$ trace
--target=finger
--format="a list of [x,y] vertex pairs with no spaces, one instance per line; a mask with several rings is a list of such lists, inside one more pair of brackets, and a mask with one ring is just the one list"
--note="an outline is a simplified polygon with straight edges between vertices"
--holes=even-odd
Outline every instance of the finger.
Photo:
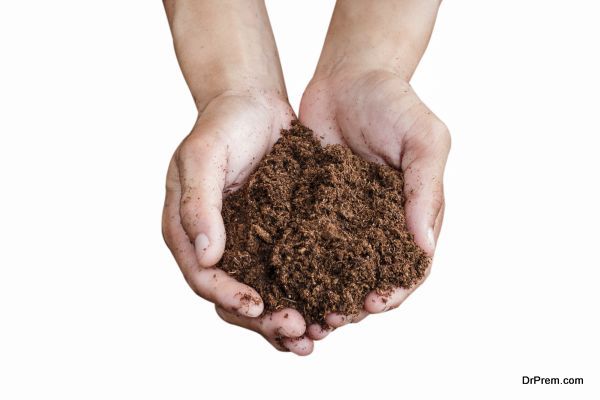
[[193,287],[200,296],[220,306],[226,310],[248,317],[258,317],[263,311],[264,305],[260,296],[254,289],[242,283],[237,281],[222,270],[215,268],[199,268],[191,276],[190,281]]
[[396,288],[390,294],[382,295],[373,291],[366,296],[364,307],[370,313],[380,313],[398,307],[409,295],[411,291],[410,289]]
[[260,315],[263,310],[263,303],[257,292],[248,286],[238,282],[223,271],[215,268],[201,269],[198,263],[194,248],[181,225],[179,207],[181,193],[179,189],[177,168],[173,161],[169,168],[167,179],[167,191],[163,213],[163,236],[190,287],[200,296],[225,308],[252,317]]
[[284,338],[282,341],[283,345],[292,352],[300,356],[305,356],[311,354],[314,348],[314,343],[311,339],[304,335],[298,338]]
[[369,314],[369,312],[365,310],[362,310],[355,318],[354,316],[352,323],[356,323],[360,322],[366,318]]
[[369,313],[380,313],[394,309],[400,306],[424,281],[430,272],[431,268],[429,267],[425,273],[425,277],[416,285],[410,288],[395,288],[390,293],[380,294],[375,291],[370,292],[366,297],[364,307]]
[[286,308],[281,310],[280,310],[273,313],[263,319],[262,328],[263,333],[269,336],[283,336],[293,338],[302,336],[306,330],[306,324],[304,319],[298,311],[290,308]]
[[426,109],[424,117],[416,121],[412,131],[417,132],[409,134],[404,144],[404,150],[401,167],[404,173],[404,186],[406,199],[405,208],[408,228],[413,234],[416,242],[429,256],[433,256],[443,217],[442,211],[444,206],[443,177],[444,171],[450,146],[450,137],[447,129],[443,123]]
[[326,314],[325,320],[328,325],[333,328],[338,328],[347,324],[351,322],[351,317],[342,314],[336,313],[331,313],[327,315]]
[[267,337],[262,336],[273,346],[273,347],[280,351],[285,352],[290,352],[290,350],[283,344],[283,340],[282,337],[277,337],[272,339]]
[[279,337],[297,338],[303,335],[306,329],[306,325],[304,320],[300,313],[295,310],[287,308],[258,318],[249,318],[226,310],[221,307],[217,306],[216,309],[218,315],[227,322],[259,333],[267,338],[272,339]]
[[319,324],[314,323],[308,326],[306,333],[311,340],[321,340],[323,339],[330,333],[335,329],[331,327],[325,328],[324,328]]
[[196,256],[201,267],[209,267],[215,265],[220,259],[223,253],[225,245],[225,230],[221,214],[223,192],[227,167],[227,146],[222,145],[215,136],[206,127],[195,131],[187,137],[177,151],[177,163],[181,185],[181,198],[180,207],[181,223],[190,241],[194,243]]
[[260,334],[272,345],[277,349],[281,351],[290,351],[299,355],[307,355],[311,353],[313,349],[313,340],[303,335],[306,329],[305,321],[300,314],[295,310],[291,309],[284,309],[263,317],[257,318],[247,318],[227,311],[217,305],[216,309],[217,313],[224,321],[256,332]]
[[337,328],[346,325],[350,323],[362,321],[368,314],[366,310],[361,310],[358,314],[354,315],[345,315],[337,313],[331,313],[325,316],[325,320],[330,327]]

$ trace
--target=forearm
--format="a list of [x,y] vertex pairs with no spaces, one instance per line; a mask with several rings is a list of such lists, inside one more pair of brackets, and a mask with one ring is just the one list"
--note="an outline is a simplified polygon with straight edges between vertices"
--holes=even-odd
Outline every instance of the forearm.
[[330,76],[341,70],[357,70],[384,69],[395,73],[408,81],[414,72],[428,44],[441,0],[338,0],[336,4],[325,43],[315,75],[315,79]]
[[199,110],[203,110],[210,100],[225,92],[265,91],[286,98],[285,86],[275,43],[264,2],[260,0],[164,0],[165,8],[171,29],[176,53],[181,69]]

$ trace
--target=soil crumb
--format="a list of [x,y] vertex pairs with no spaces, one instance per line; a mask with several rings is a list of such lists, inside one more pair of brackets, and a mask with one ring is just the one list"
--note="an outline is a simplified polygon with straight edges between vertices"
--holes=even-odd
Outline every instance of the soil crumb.
[[260,163],[245,185],[224,199],[223,214],[227,235],[226,248],[219,267],[238,280],[256,289],[264,301],[266,314],[289,306],[303,314],[308,323],[316,322],[326,326],[324,316],[332,311],[347,315],[357,314],[362,308],[366,296],[372,289],[384,294],[395,287],[409,288],[421,280],[431,260],[415,243],[407,228],[404,214],[403,175],[391,167],[365,161],[343,145],[322,146],[310,130],[295,121],[289,130],[282,130],[282,136],[267,156]]

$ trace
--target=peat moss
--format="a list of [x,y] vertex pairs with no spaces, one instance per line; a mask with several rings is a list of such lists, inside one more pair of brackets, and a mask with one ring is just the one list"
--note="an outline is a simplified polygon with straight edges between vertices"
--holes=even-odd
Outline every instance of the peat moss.
[[256,289],[265,302],[265,313],[291,306],[302,313],[308,322],[324,323],[324,316],[330,312],[356,314],[361,310],[366,296],[372,289],[383,293],[395,287],[411,287],[422,279],[430,261],[426,254],[417,246],[407,228],[405,221],[402,173],[387,166],[365,161],[343,145],[322,146],[309,129],[294,121],[291,129],[282,131],[282,137],[258,166],[245,185],[224,200],[223,213],[227,236],[226,249],[219,266],[236,279]]

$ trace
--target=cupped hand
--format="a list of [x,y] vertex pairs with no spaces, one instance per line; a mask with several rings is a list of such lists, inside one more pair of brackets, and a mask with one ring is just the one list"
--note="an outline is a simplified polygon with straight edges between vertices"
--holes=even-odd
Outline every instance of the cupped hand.
[[294,115],[287,102],[278,96],[262,92],[227,92],[213,99],[200,114],[192,131],[177,148],[168,168],[162,226],[165,240],[190,287],[200,296],[216,304],[217,313],[225,321],[258,332],[279,350],[289,350],[300,355],[310,354],[314,343],[305,335],[306,325],[300,313],[292,309],[285,309],[262,317],[264,305],[258,293],[252,288],[237,281],[223,271],[215,267],[223,254],[226,237],[221,212],[223,196],[241,186],[257,164],[269,151],[278,138],[282,128],[287,128]]
[[[381,70],[341,71],[324,78],[315,78],[308,86],[303,96],[300,108],[300,120],[327,144],[338,143],[347,145],[357,154],[368,160],[386,164],[403,172],[405,181],[405,208],[408,227],[417,243],[428,255],[433,256],[443,220],[444,208],[443,175],[450,146],[450,135],[444,123],[432,113],[418,97],[408,83],[392,72]],[[377,313],[398,307],[417,287],[408,289],[398,288],[385,297],[372,291],[366,298],[363,311],[357,315],[351,316],[331,314],[326,317],[326,321],[333,329],[351,322],[358,322],[371,313]],[[330,331],[314,325],[308,327],[308,335],[315,340],[323,338]]]

